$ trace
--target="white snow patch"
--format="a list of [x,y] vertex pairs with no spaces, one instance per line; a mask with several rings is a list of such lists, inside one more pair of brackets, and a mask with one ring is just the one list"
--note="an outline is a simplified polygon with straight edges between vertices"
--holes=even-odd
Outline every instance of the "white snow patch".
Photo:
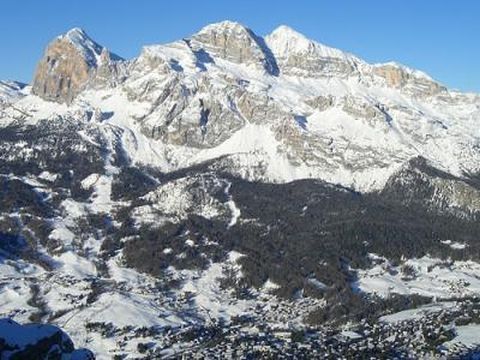
[[262,291],[269,292],[275,291],[276,290],[280,288],[280,285],[279,285],[275,283],[269,279],[263,284],[262,289]]
[[88,190],[89,189],[99,181],[101,175],[99,174],[94,173],[92,174],[91,174],[81,181],[81,187],[86,190]]
[[344,330],[340,333],[343,337],[354,340],[363,338],[361,337],[363,336],[353,331],[348,330]]
[[281,25],[268,35],[265,40],[268,45],[276,56],[282,58],[287,58],[291,55],[300,55],[324,58],[337,58],[345,60],[352,60],[361,61],[352,55],[335,48],[329,47],[309,39],[302,34],[291,28],[285,25]]
[[232,184],[229,182],[225,189],[225,193],[228,197],[229,199],[227,203],[231,213],[231,219],[228,225],[228,229],[229,228],[235,225],[240,217],[241,213],[240,209],[237,207],[232,195],[230,193],[230,189]]
[[450,246],[452,249],[461,250],[465,249],[468,245],[463,243],[453,241],[449,240],[444,240],[440,243]]
[[90,276],[97,276],[96,268],[94,264],[83,257],[80,256],[71,251],[67,251],[58,256],[54,256],[53,258],[61,263],[61,269],[60,269],[63,274],[67,274],[72,275],[78,278],[82,278]]
[[53,182],[58,178],[58,174],[54,174],[47,171],[43,171],[38,177],[43,180],[50,181],[48,182]]
[[315,278],[309,278],[308,281],[311,284],[315,287],[320,290],[324,290],[328,288],[328,286],[322,282]]

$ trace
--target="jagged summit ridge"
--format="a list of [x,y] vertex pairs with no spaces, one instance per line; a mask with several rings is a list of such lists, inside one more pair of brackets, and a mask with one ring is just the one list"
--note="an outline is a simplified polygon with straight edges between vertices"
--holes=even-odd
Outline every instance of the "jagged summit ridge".
[[[324,78],[360,78],[364,82],[383,81],[387,87],[405,88],[409,91],[429,96],[442,92],[444,88],[424,73],[391,63],[371,65],[351,54],[309,39],[304,35],[285,25],[280,26],[264,38],[256,34],[249,28],[237,22],[223,21],[208,25],[190,37],[167,45],[155,45],[146,47],[137,60],[146,55],[161,58],[166,67],[177,71],[195,67],[197,72],[206,70],[205,63],[215,64],[215,59],[259,69],[272,76],[284,75],[307,79]],[[49,100],[68,103],[90,83],[96,86],[99,81],[90,81],[96,76],[97,68],[104,67],[99,71],[102,84],[115,85],[122,82],[119,78],[126,77],[127,68],[123,67],[122,71],[110,63],[123,60],[96,42],[81,28],[75,28],[56,38],[48,47],[44,58],[40,61],[34,82],[33,93]],[[143,69],[137,65],[134,70],[145,71],[156,67],[148,66]],[[181,62],[186,59],[191,63],[184,67]],[[152,60],[146,63],[152,66]],[[142,60],[136,63],[142,65]]]

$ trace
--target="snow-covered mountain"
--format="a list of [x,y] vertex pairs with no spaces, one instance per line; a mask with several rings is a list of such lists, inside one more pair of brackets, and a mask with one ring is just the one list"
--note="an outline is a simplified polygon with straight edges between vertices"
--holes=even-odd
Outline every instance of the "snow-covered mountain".
[[[94,41],[82,29],[73,29],[50,42],[29,86],[13,82],[0,82],[0,305],[0,314],[21,323],[29,321],[54,323],[67,331],[77,346],[91,348],[100,359],[121,356],[180,357],[191,351],[208,358],[231,349],[239,339],[250,345],[232,358],[263,351],[273,357],[286,353],[301,358],[306,348],[289,343],[301,330],[305,344],[335,357],[349,356],[353,344],[365,344],[364,355],[395,357],[415,357],[408,338],[397,335],[394,354],[367,346],[372,335],[381,344],[395,332],[409,331],[410,324],[385,326],[389,335],[368,330],[382,315],[438,300],[456,299],[457,304],[433,307],[451,315],[436,319],[442,331],[415,341],[425,354],[438,355],[440,350],[430,346],[455,339],[445,326],[458,311],[475,318],[476,308],[465,299],[480,295],[475,273],[480,265],[479,221],[480,203],[480,95],[451,91],[424,73],[396,63],[370,64],[354,55],[313,41],[285,25],[262,37],[241,24],[227,21],[207,26],[191,36],[168,44],[145,46],[137,58],[125,60]],[[349,324],[351,331],[344,334],[338,324]]]
[[441,169],[459,176],[479,171],[479,96],[450,91],[423,73],[394,63],[371,65],[352,55],[310,40],[286,26],[281,26],[264,38],[240,24],[227,21],[207,26],[191,37],[168,44],[144,47],[138,58],[124,61],[93,41],[81,29],[74,29],[56,39],[49,46],[36,72],[32,92],[41,98],[70,104],[62,107],[53,107],[34,96],[26,96],[16,105],[37,110],[40,116],[33,116],[31,121],[54,114],[61,115],[102,111],[111,115],[106,123],[122,128],[125,133],[124,146],[134,160],[165,169],[177,169],[226,155],[231,157],[231,170],[254,179],[282,182],[305,178],[319,178],[361,190],[380,189],[391,174],[412,158],[422,156]]

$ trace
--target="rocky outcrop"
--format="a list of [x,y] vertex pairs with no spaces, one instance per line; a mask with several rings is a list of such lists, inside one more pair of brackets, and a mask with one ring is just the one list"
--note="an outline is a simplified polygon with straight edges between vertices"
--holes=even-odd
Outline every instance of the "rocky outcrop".
[[377,103],[372,103],[362,98],[350,96],[345,96],[338,102],[342,105],[342,110],[346,113],[357,119],[361,119],[367,122],[370,126],[379,128],[385,131],[388,129],[388,125],[392,122],[392,117],[388,113],[384,105]]
[[260,124],[264,123],[266,119],[282,119],[288,117],[290,114],[281,109],[278,104],[273,101],[266,93],[254,93],[244,90],[238,93],[236,104],[236,108],[244,118],[253,123]]
[[311,98],[308,99],[304,102],[313,108],[319,111],[324,111],[334,106],[334,99],[333,95],[321,96],[322,95]]
[[39,63],[34,78],[32,92],[46,100],[70,104],[73,100],[81,91],[85,89],[90,82],[96,76],[98,68],[101,79],[104,78],[110,83],[114,81],[116,72],[115,68],[112,64],[112,60],[120,60],[118,56],[112,54],[88,37],[88,36],[83,30],[75,28],[51,42],[48,46],[43,57]]
[[99,63],[95,73],[94,84],[97,86],[101,86],[114,87],[122,83],[127,78],[128,72],[127,63],[120,58],[116,55],[112,53],[105,48],[103,48],[99,59]]
[[373,73],[378,76],[384,79],[387,86],[395,88],[402,88],[415,94],[415,95],[432,96],[446,91],[446,88],[436,82],[427,75],[423,73],[395,63],[389,63],[385,64],[381,64],[373,67]]
[[[70,30],[66,35],[59,37],[49,44],[47,48],[44,56],[38,65],[34,79],[32,92],[37,95],[47,100],[70,103],[79,92],[83,90],[93,74],[93,70],[97,65],[97,59],[101,53],[101,48],[94,43],[92,47],[88,51],[82,52],[80,46],[84,47],[82,43],[85,39],[85,33],[79,29]],[[75,40],[80,40],[80,43]]]

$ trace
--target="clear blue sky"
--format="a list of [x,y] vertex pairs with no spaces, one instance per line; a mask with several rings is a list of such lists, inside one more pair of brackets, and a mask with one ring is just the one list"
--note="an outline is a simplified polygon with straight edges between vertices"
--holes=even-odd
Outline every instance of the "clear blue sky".
[[165,0],[0,0],[0,79],[12,79],[30,82],[36,64],[48,42],[57,35],[75,26],[83,27],[96,41],[127,59],[137,56],[142,45],[172,41],[189,35],[197,31],[206,24],[227,19],[242,22],[260,35],[265,35],[281,24],[286,24],[320,42],[349,51],[370,62],[380,62],[394,60],[424,71],[448,86],[464,90],[480,92],[480,0],[329,0],[215,0],[209,1]]

